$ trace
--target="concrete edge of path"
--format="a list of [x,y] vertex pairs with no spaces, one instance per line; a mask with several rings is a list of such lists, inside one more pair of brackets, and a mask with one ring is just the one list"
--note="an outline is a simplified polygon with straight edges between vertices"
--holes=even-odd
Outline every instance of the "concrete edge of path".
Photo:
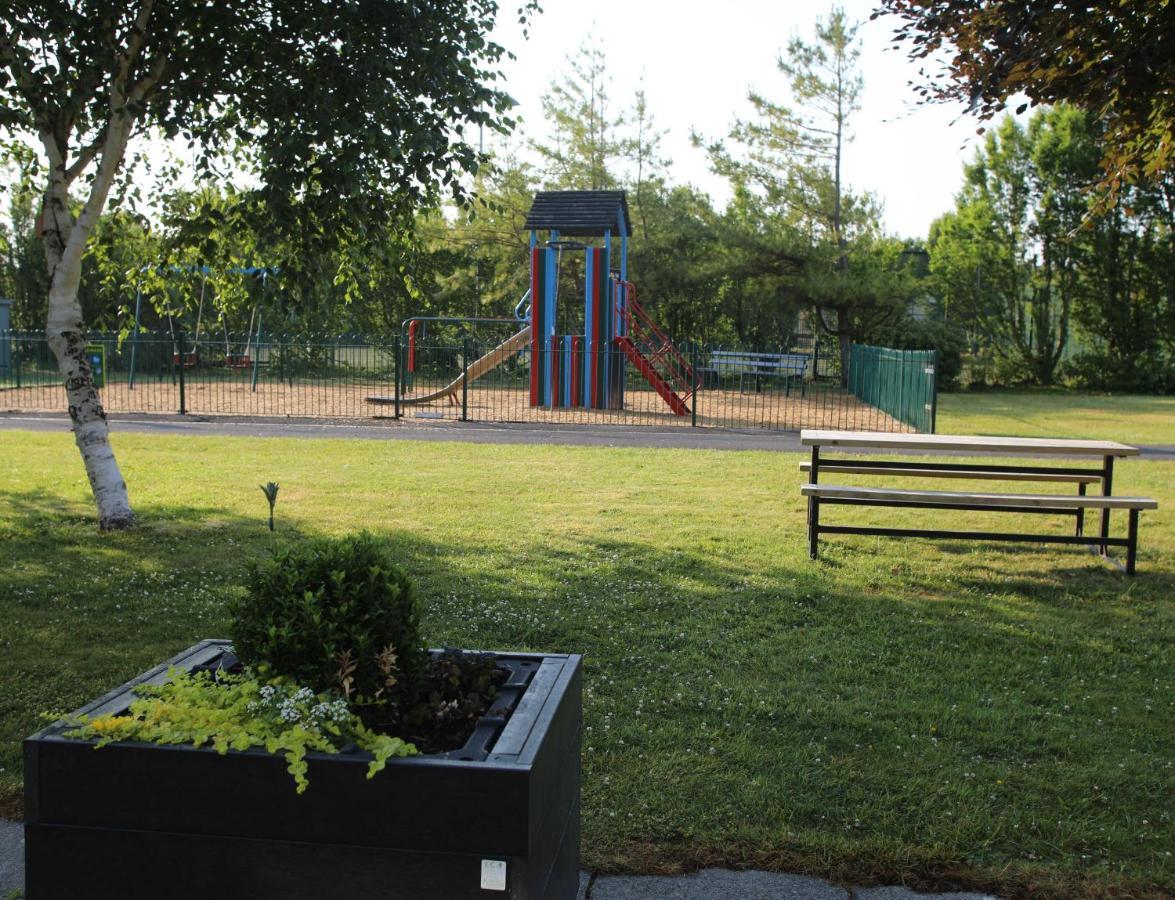
[[[752,871],[735,871],[720,869],[706,869],[698,872],[674,876],[630,876],[581,874],[576,900],[997,900],[987,895],[968,893],[916,893],[904,887],[892,886],[866,888],[842,887],[808,876]],[[23,823],[0,819],[0,899],[19,893],[25,889]]]

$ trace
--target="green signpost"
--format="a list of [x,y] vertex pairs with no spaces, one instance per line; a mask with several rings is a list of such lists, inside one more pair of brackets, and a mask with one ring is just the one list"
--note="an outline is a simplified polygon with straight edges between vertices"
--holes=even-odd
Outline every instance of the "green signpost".
[[88,344],[85,349],[86,354],[91,368],[93,383],[95,388],[103,388],[105,377],[105,346],[101,344]]

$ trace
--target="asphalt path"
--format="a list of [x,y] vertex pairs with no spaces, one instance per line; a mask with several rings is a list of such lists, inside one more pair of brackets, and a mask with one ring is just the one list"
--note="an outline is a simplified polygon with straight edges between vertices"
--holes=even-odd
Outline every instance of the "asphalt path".
[[[523,423],[465,423],[448,421],[425,424],[403,420],[324,421],[168,415],[150,416],[111,415],[112,431],[144,434],[382,440],[451,441],[463,443],[695,449],[737,451],[805,452],[798,432],[679,427],[664,428],[627,425],[539,425]],[[66,414],[0,413],[0,429],[62,432],[70,430]],[[1143,459],[1175,461],[1175,445],[1141,447]]]

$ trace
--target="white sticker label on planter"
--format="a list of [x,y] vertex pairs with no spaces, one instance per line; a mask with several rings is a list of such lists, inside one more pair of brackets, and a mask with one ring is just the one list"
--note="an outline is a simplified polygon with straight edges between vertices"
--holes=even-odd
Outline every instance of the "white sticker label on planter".
[[482,859],[481,864],[481,881],[480,886],[482,890],[506,891],[506,877],[507,863],[503,860]]

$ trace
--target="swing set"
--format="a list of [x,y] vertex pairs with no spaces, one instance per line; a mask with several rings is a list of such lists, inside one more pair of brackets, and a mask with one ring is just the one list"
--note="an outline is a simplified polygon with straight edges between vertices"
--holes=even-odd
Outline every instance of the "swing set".
[[[270,273],[278,271],[270,267],[241,267],[227,270],[231,274],[261,277],[261,298],[253,304],[244,343],[235,345],[231,340],[223,310],[218,314],[223,335],[225,368],[231,370],[257,370],[262,324],[261,306],[266,298]],[[203,314],[208,286],[209,266],[193,266],[188,267],[172,267],[172,271],[197,272],[201,275],[200,289],[195,328],[190,341],[186,340],[181,318],[178,330],[176,316],[169,307],[167,319],[172,348],[172,365],[188,369],[201,365],[200,346],[203,324]],[[132,333],[129,374],[129,384],[133,389],[137,356],[137,348],[141,326],[143,293],[141,288],[136,291],[134,329]],[[173,294],[170,286],[167,293]]]

